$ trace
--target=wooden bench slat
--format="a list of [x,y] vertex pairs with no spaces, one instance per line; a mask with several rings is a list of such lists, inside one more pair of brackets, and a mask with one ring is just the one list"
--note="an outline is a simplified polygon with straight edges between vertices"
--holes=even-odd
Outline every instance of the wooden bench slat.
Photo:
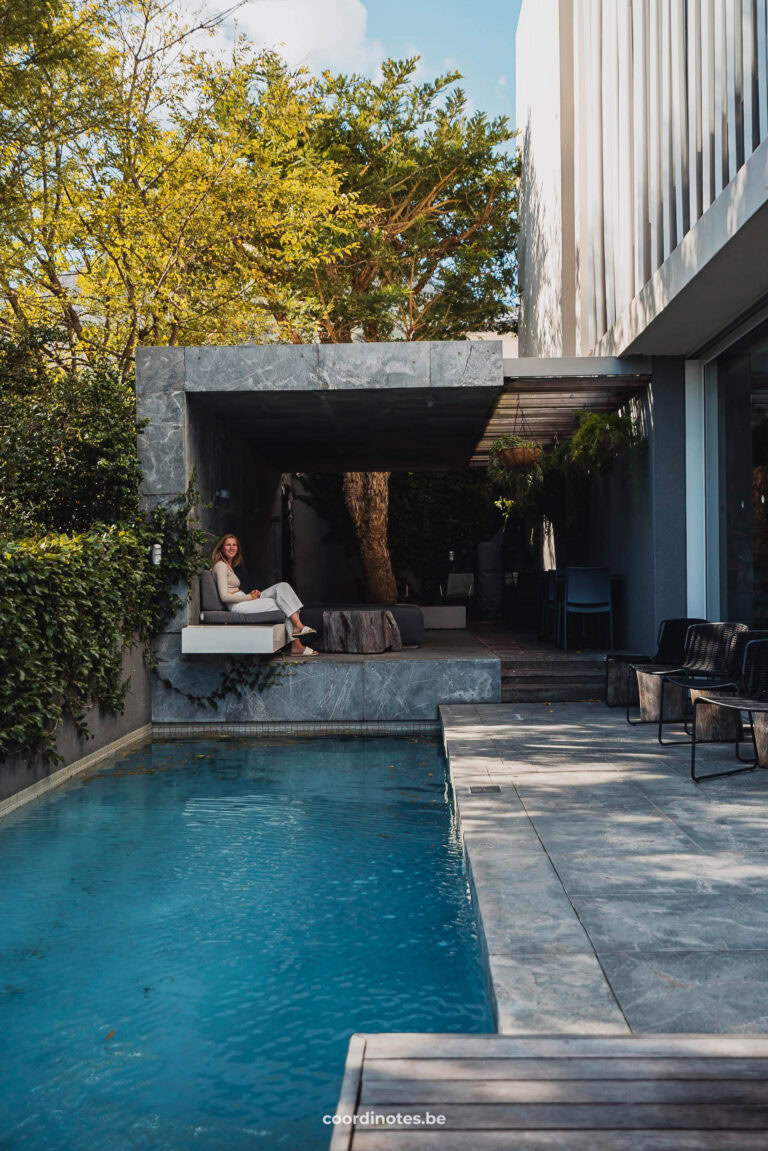
[[762,1104],[768,1106],[768,1081],[764,1080],[606,1080],[493,1080],[488,1082],[451,1080],[413,1082],[406,1080],[372,1083],[364,1079],[360,1096],[359,1108],[385,1106],[389,1108],[419,1105],[502,1103],[525,1104],[646,1103],[715,1104]]
[[664,1058],[576,1058],[529,1059],[485,1058],[365,1059],[364,1082],[372,1084],[391,1079],[406,1079],[410,1081],[516,1079],[534,1080],[567,1079],[624,1079],[683,1078],[702,1079],[741,1078],[755,1079],[768,1078],[768,1059],[672,1057]]
[[763,1133],[692,1130],[671,1132],[649,1131],[576,1132],[572,1131],[526,1132],[516,1131],[512,1142],[507,1131],[474,1131],[468,1144],[467,1132],[433,1131],[373,1131],[360,1128],[355,1133],[352,1146],[353,1151],[765,1151],[766,1141]]
[[[516,1132],[520,1130],[620,1130],[625,1129],[677,1131],[687,1129],[749,1131],[768,1131],[768,1106],[738,1104],[734,1105],[594,1104],[503,1104],[438,1104],[430,1108],[431,1112],[446,1116],[445,1130],[477,1130],[500,1129]],[[398,1108],[369,1108],[370,1115],[383,1117],[382,1127],[387,1125],[387,1117],[406,1112],[413,1115],[425,1112],[423,1108],[402,1106]]]
[[768,1058],[768,1037],[756,1036],[693,1035],[615,1036],[585,1036],[563,1037],[494,1035],[472,1036],[451,1034],[437,1035],[383,1033],[366,1035],[366,1065],[370,1059],[479,1058],[519,1058],[634,1057],[659,1058],[673,1057]]

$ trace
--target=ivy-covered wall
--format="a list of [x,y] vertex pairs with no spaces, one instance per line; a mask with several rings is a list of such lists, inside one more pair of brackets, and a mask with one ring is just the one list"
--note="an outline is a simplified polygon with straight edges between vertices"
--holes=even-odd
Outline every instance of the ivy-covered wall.
[[128,685],[122,713],[103,712],[97,705],[85,711],[89,732],[87,737],[79,733],[75,724],[70,718],[63,718],[55,732],[55,760],[43,756],[13,755],[0,760],[0,802],[47,778],[60,767],[71,764],[147,726],[151,718],[150,676],[142,648],[140,646],[122,650],[121,674]]
[[[168,589],[169,577],[186,576],[196,560],[185,553],[186,539],[179,540],[179,522],[187,523],[184,507],[175,516],[158,507],[146,522],[127,528],[107,526],[76,534],[52,534],[30,539],[0,539],[0,716],[0,760],[22,754],[30,760],[41,757],[57,761],[57,739],[62,719],[70,720],[80,738],[88,735],[90,717],[94,710],[117,715],[123,711],[131,683],[123,672],[124,649],[147,642],[179,605]],[[160,542],[165,552],[163,565],[152,565],[149,553],[153,542]]]

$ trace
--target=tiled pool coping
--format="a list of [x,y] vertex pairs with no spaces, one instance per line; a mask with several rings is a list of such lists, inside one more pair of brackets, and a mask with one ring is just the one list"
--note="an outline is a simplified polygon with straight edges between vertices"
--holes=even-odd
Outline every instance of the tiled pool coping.
[[350,735],[356,736],[406,735],[419,734],[432,735],[439,734],[442,725],[436,721],[425,721],[291,722],[287,721],[272,721],[253,723],[183,723],[171,724],[155,723],[152,728],[152,734],[155,739],[232,737],[237,738],[267,738],[280,735],[309,737]]
[[123,736],[98,750],[71,763],[52,771],[50,775],[13,794],[0,802],[0,818],[9,814],[25,804],[34,800],[107,759],[123,753],[151,740],[151,725],[147,724]]
[[487,725],[491,711],[512,718],[514,707],[480,708],[450,706],[440,707],[443,736],[497,1026],[499,1033],[627,1034],[630,1030],[607,982],[588,937],[579,922],[547,854],[513,787],[498,785],[505,763]]

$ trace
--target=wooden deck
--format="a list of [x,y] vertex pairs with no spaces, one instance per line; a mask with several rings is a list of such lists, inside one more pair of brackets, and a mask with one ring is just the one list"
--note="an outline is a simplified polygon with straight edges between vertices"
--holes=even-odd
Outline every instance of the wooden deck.
[[701,1035],[606,1037],[556,1037],[379,1034],[352,1036],[337,1114],[342,1121],[334,1128],[330,1151],[524,1151],[529,1148],[592,1151],[764,1151],[768,1144],[768,1037]]

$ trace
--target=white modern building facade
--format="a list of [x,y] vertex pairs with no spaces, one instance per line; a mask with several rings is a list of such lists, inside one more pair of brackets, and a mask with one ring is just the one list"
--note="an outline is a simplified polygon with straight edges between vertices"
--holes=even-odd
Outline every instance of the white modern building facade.
[[[634,586],[653,586],[655,621],[674,613],[765,623],[768,616],[768,430],[768,0],[524,0],[517,33],[517,114],[523,160],[520,257],[521,303],[519,347],[520,357],[648,357],[654,367],[648,391],[650,446],[645,494],[604,492],[603,537],[592,542],[602,559],[628,571],[643,569]],[[622,522],[630,555],[621,556],[620,529]]]

